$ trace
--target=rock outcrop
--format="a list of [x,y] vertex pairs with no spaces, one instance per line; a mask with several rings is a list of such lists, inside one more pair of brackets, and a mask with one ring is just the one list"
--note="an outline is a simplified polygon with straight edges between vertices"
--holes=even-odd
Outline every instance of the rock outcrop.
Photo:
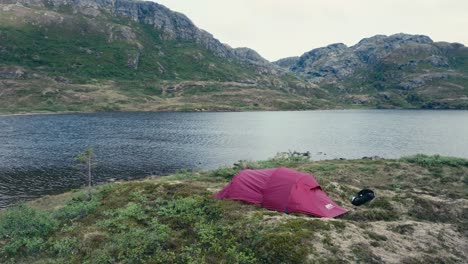
[[[340,42],[309,51],[299,57],[289,57],[272,63],[250,48],[234,48],[222,43],[209,33],[199,28],[187,17],[154,2],[134,0],[0,0],[0,72],[0,78],[21,81],[25,86],[29,85],[29,77],[38,75],[55,80],[62,86],[84,82],[114,82],[117,87],[128,87],[127,82],[141,90],[141,94],[157,97],[164,92],[161,83],[169,82],[173,85],[185,81],[208,81],[253,84],[257,87],[275,90],[285,94],[303,96],[308,107],[361,105],[384,108],[396,107],[407,108],[420,108],[426,106],[461,108],[468,108],[467,96],[468,70],[468,48],[459,43],[434,42],[427,36],[420,35],[398,34],[389,36],[379,35],[364,39],[351,47]],[[214,87],[193,88],[192,94],[215,93],[221,85],[209,84]],[[62,76],[70,81],[56,80],[56,76]],[[188,89],[183,89],[188,93],[180,93],[181,97],[189,94]],[[28,34],[24,33],[24,27],[28,27]],[[294,110],[302,107],[291,106]]]
[[298,62],[298,61],[300,57],[299,56],[295,56],[293,57],[289,57],[278,60],[274,62],[273,63],[280,67],[287,69],[289,69]]
[[400,33],[389,36],[381,35],[377,35],[373,37],[363,39],[357,44],[351,47],[350,50],[358,56],[364,63],[375,64],[379,62],[382,59],[386,57],[396,50],[401,48],[406,49],[412,48],[414,52],[419,52],[422,50],[427,51],[428,47],[430,49],[433,42],[429,37],[421,35],[412,35]]
[[[456,43],[433,42],[429,37],[421,35],[412,35],[399,33],[391,36],[379,35],[362,40],[354,46],[348,47],[342,43],[334,44],[325,47],[312,50],[304,54],[297,59],[287,58],[274,63],[290,70],[314,83],[336,83],[346,79],[355,82],[359,82],[356,78],[368,81],[374,81],[369,79],[369,75],[380,76],[393,71],[391,76],[383,76],[381,80],[388,81],[384,78],[398,79],[402,85],[400,87],[404,89],[412,89],[425,82],[422,80],[446,79],[447,76],[454,76],[453,72],[446,72],[451,66],[451,56],[466,56],[468,48]],[[413,77],[419,73],[420,77]]]
[[340,78],[346,77],[354,73],[355,69],[363,67],[363,63],[355,53],[345,45],[341,43],[336,43],[323,48],[318,48],[306,53],[300,57],[296,64],[291,67],[292,71],[306,77],[311,80],[318,81],[322,81],[323,79]]
[[264,58],[254,50],[249,48],[244,47],[242,48],[237,48],[233,49],[234,56],[239,60],[252,66],[254,66],[253,68],[257,69],[257,73],[262,74],[266,74],[277,75],[287,71],[283,69],[275,64],[270,62]]
[[400,33],[389,36],[379,35],[364,39],[355,45],[349,47],[341,43],[334,44],[309,51],[299,57],[285,58],[274,63],[319,86],[324,87],[342,101],[352,104],[375,105],[382,108],[399,107],[422,107],[428,103],[439,108],[450,108],[448,102],[463,108],[467,107],[465,98],[468,81],[468,48],[458,43],[435,42],[425,35],[413,35]]

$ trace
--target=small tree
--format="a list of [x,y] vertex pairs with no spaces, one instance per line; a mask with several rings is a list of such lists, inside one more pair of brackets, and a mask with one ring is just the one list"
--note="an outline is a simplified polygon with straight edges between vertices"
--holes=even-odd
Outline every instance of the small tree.
[[88,183],[87,190],[88,194],[88,198],[91,199],[92,197],[91,189],[93,180],[92,168],[93,168],[95,164],[94,159],[95,161],[95,156],[93,150],[93,148],[89,148],[81,154],[79,155],[75,158],[79,163],[80,167],[82,170],[81,174],[87,177]]

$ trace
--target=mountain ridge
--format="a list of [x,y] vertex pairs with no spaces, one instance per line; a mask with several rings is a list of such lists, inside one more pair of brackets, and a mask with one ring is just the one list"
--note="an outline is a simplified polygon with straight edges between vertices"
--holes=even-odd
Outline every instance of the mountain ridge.
[[459,43],[435,42],[428,36],[399,33],[388,36],[378,35],[363,39],[355,45],[349,47],[342,43],[338,43],[311,50],[298,57],[282,59],[274,63],[322,87],[328,87],[327,91],[335,91],[343,103],[370,104],[378,104],[389,107],[396,106],[404,108],[467,108],[468,58],[468,48]]
[[55,111],[193,111],[284,110],[345,108],[468,108],[467,94],[468,58],[467,48],[460,44],[433,42],[429,37],[421,35],[396,34],[390,36],[378,35],[364,39],[350,47],[339,43],[312,50],[301,55],[271,63],[254,50],[247,48],[232,48],[198,27],[186,16],[153,2],[126,0],[0,0],[0,109],[4,113]]
[[[238,110],[312,108],[321,102],[305,96],[316,92],[309,89],[315,87],[272,64],[250,49],[234,49],[220,42],[210,34],[197,28],[186,16],[173,12],[161,5],[151,2],[120,0],[113,1],[61,0],[44,1],[36,0],[1,0],[0,5],[0,74],[5,80],[0,86],[4,96],[0,100],[0,111],[8,112],[55,111],[108,111],[112,110],[131,111],[203,111],[207,110],[226,111]],[[246,90],[245,83],[256,84],[249,86]]]

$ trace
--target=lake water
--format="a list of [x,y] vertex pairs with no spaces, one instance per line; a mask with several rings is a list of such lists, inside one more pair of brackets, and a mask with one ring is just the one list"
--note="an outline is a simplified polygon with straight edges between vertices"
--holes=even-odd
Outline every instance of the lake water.
[[217,113],[111,113],[15,116],[0,116],[0,207],[21,200],[34,198],[46,194],[58,193],[85,185],[85,179],[76,172],[74,157],[88,147],[93,147],[97,156],[96,182],[105,182],[112,178],[127,179],[152,175],[163,175],[182,169],[209,169],[231,164],[242,159],[258,160],[272,157],[278,152],[293,150],[304,152],[310,151],[313,159],[356,158],[376,155],[387,158],[394,158],[419,153],[448,155],[468,158],[468,111],[417,111],[395,110],[339,110],[333,111]]

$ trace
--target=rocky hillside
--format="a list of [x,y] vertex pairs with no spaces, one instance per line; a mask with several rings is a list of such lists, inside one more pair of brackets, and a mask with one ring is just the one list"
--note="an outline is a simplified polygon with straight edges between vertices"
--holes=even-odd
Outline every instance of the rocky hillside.
[[324,106],[328,102],[315,99],[320,92],[315,85],[307,83],[264,59],[254,51],[246,48],[234,49],[220,42],[207,32],[196,27],[185,15],[174,12],[157,3],[131,0],[102,1],[72,0],[0,0],[0,112],[135,110],[221,110],[315,108]]
[[[7,263],[241,263],[466,263],[467,256],[468,161],[463,159],[419,155],[397,160],[341,160],[312,162],[302,158],[285,156],[262,162],[240,162],[233,167],[207,172],[192,173],[185,171],[171,176],[150,178],[140,181],[114,183],[93,188],[91,200],[85,192],[80,190],[56,196],[45,197],[25,205],[14,206],[0,212],[0,262]],[[333,200],[350,211],[336,219],[324,219],[298,214],[275,212],[241,202],[215,200],[211,196],[223,187],[241,168],[264,168],[285,166],[313,174],[324,190]],[[360,190],[367,187],[376,191],[376,199],[360,207],[351,206],[350,199]]]
[[272,63],[265,59],[255,51],[248,48],[232,48],[216,39],[209,33],[197,27],[189,18],[154,2],[131,0],[0,0],[0,113],[59,111],[157,111],[256,110],[346,108],[362,107],[373,108],[468,108],[468,49],[460,44],[436,42],[425,36],[399,34],[390,36],[377,36],[366,39],[351,47],[339,43],[310,51],[299,57],[291,57]]
[[340,43],[312,50],[299,57],[285,58],[274,63],[324,88],[331,93],[336,95],[342,103],[359,105],[384,107],[423,108],[468,108],[468,48],[459,43],[433,42],[428,36],[418,35],[396,34],[389,36],[379,35],[361,40],[358,44],[350,47]]

